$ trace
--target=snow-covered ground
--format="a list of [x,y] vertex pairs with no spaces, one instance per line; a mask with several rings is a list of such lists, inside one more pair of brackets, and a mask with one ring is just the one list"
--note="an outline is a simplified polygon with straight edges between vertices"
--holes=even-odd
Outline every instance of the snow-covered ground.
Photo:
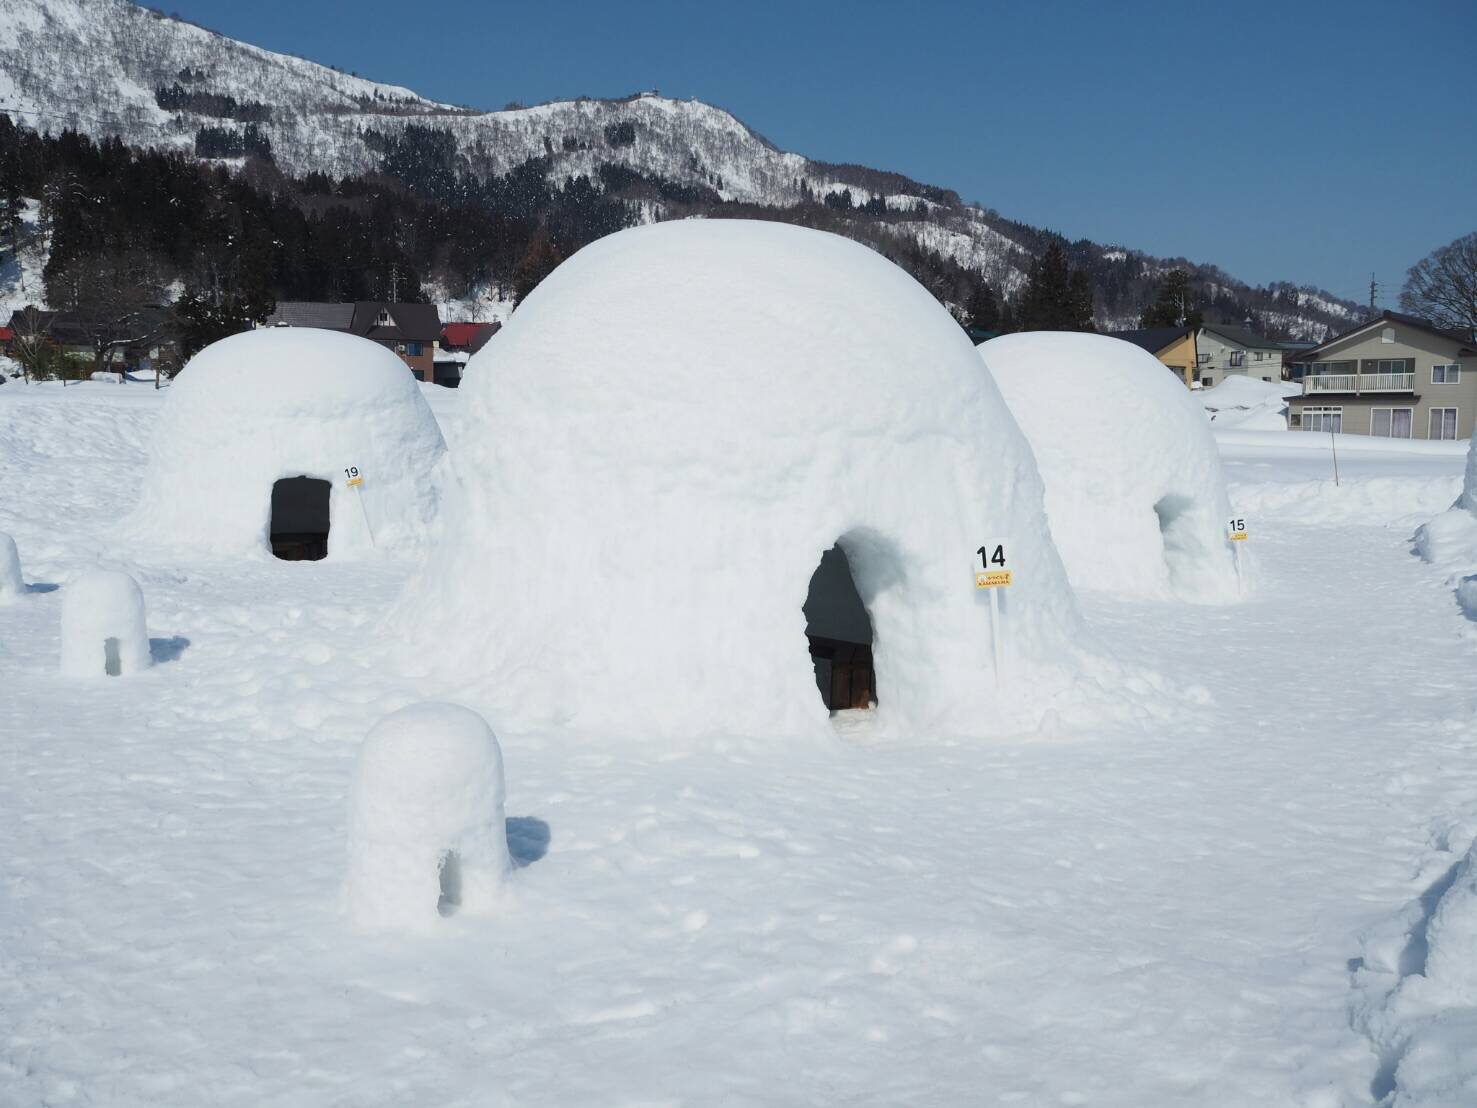
[[[1401,1082],[1402,1053],[1368,1016],[1373,954],[1424,933],[1421,906],[1477,828],[1477,748],[1470,677],[1477,644],[1442,572],[1411,555],[1410,533],[1459,494],[1465,446],[1340,439],[1337,487],[1326,435],[1226,430],[1217,436],[1258,563],[1258,591],[1240,606],[1212,607],[1084,594],[1085,616],[1126,662],[1205,689],[1167,724],[1118,718],[1087,734],[1044,731],[986,744],[920,734],[903,743],[781,747],[758,740],[684,750],[503,733],[509,842],[516,870],[492,917],[449,917],[428,937],[351,932],[338,908],[346,872],[347,794],[362,737],[381,716],[417,698],[456,696],[425,656],[420,678],[396,677],[378,622],[414,566],[404,559],[327,563],[175,562],[168,551],[116,547],[108,530],[131,507],[161,394],[146,386],[13,384],[0,388],[0,530],[15,535],[32,592],[0,616],[0,1104],[215,1105],[925,1104],[1354,1106],[1394,1092],[1411,1103],[1470,1104],[1459,1051],[1422,1055],[1419,1088]],[[139,676],[79,683],[58,673],[61,582],[99,560],[142,583],[156,664]],[[455,455],[458,393],[426,387]],[[1419,971],[1420,960],[1395,959],[1386,984]]]

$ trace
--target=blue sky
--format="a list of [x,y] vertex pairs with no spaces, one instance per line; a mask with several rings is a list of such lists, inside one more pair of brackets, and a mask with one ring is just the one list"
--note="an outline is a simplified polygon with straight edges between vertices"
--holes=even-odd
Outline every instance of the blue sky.
[[1432,249],[1477,227],[1477,93],[1472,92],[1471,45],[1477,37],[1477,4],[1470,0],[1416,0],[1407,4],[1280,2],[869,3],[865,0],[728,4],[442,0],[424,7],[398,0],[358,0],[353,5],[307,0],[175,0],[167,7],[225,34],[415,89],[437,99],[491,108],[579,95],[613,96],[647,88],[722,105],[780,146],[823,160],[862,163],[950,188],[1011,217],[1067,234],[1217,264],[1242,280],[1309,282],[1363,300],[1373,270],[1393,307],[1406,269]]

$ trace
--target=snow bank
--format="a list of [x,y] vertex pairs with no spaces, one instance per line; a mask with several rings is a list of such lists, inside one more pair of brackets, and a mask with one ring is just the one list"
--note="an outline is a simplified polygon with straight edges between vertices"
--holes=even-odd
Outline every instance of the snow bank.
[[1375,1095],[1390,1095],[1388,1103],[1406,1108],[1455,1108],[1477,1102],[1477,940],[1477,848],[1473,847],[1401,914],[1365,938],[1363,964],[1355,982],[1367,999],[1359,1022],[1370,1035],[1384,1062]]
[[12,537],[0,531],[0,605],[12,603],[19,599],[26,591],[17,547]]
[[1001,710],[990,672],[988,605],[973,579],[980,546],[1003,542],[1016,580],[1005,599],[1013,661],[1010,691],[1029,702],[1035,675],[1071,664],[1080,618],[1044,521],[1041,484],[1029,448],[958,326],[924,289],[873,251],[833,235],[773,223],[723,220],[674,222],[626,230],[582,249],[531,294],[496,340],[469,363],[457,459],[459,495],[444,546],[423,578],[407,589],[397,621],[408,637],[436,644],[452,673],[480,681],[501,729],[556,724],[579,734],[690,740],[697,734],[787,737],[830,734],[807,645],[803,603],[823,552],[840,543],[873,624],[878,707],[870,726],[973,735],[1000,729]]
[[426,702],[410,705],[383,718],[368,734],[361,749],[351,793],[346,897],[350,918],[358,927],[428,929],[443,915],[484,912],[493,904],[511,866],[506,839],[503,766],[499,745],[490,727],[477,713],[455,704]]
[[1468,453],[1460,492],[1447,510],[1434,516],[1416,530],[1414,537],[1414,549],[1423,560],[1447,571],[1459,605],[1468,618],[1477,620],[1477,433],[1474,434]]
[[1282,382],[1266,382],[1233,374],[1214,387],[1197,391],[1194,395],[1218,429],[1234,427],[1245,430],[1288,431],[1286,396],[1297,391],[1296,386]]
[[[270,328],[230,336],[199,352],[175,379],[157,423],[140,501],[124,530],[137,540],[231,556],[268,556],[273,484],[280,479],[304,476],[330,482],[328,558],[348,557],[424,540],[437,517],[444,443],[434,418],[408,368],[390,350],[358,337],[308,328]],[[355,471],[363,481],[354,487],[347,483]]]
[[98,569],[85,572],[68,583],[63,591],[61,625],[61,669],[64,675],[76,677],[125,676],[139,673],[151,665],[150,646],[146,626],[144,598],[137,582],[123,572]]
[[1241,591],[1242,568],[1226,529],[1232,514],[1215,439],[1191,392],[1152,355],[1121,340],[1091,334],[1038,332],[1006,335],[981,344],[979,351],[1031,445],[1043,478],[1052,533],[1074,586],[1145,595],[1175,595],[1188,599],[1214,601],[1234,599]]

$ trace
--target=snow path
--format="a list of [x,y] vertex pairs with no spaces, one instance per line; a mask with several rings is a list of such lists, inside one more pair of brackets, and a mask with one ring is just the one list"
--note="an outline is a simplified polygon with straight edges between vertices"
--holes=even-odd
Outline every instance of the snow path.
[[[1408,530],[1362,516],[1311,527],[1244,478],[1251,461],[1233,467],[1233,500],[1250,504],[1261,592],[1239,608],[1204,608],[1087,598],[1085,610],[1127,659],[1206,687],[1211,701],[1172,730],[1028,736],[1015,743],[776,749],[740,742],[725,750],[572,747],[553,736],[505,734],[510,842],[521,867],[503,912],[491,923],[453,919],[430,941],[357,937],[335,914],[344,867],[345,790],[358,742],[378,716],[414,698],[453,691],[382,672],[374,622],[411,568],[405,563],[176,566],[118,558],[145,586],[158,665],[141,678],[79,685],[56,675],[60,592],[36,592],[0,619],[0,1105],[752,1104],[1327,1105],[1368,1103],[1378,1060],[1350,1023],[1350,960],[1360,954],[1359,934],[1417,896],[1432,822],[1477,805],[1471,666],[1476,647],[1441,575],[1409,555]],[[0,528],[15,535],[30,582],[59,582],[108,546],[103,530],[128,507],[157,396],[139,387],[0,388]],[[1438,501],[1462,460],[1392,455],[1353,482],[1391,477]],[[1323,476],[1309,466],[1280,476],[1307,485]]]

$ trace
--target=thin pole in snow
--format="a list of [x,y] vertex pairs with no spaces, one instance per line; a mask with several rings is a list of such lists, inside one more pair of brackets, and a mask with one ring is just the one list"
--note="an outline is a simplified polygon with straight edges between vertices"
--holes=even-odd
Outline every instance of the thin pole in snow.
[[1330,438],[1333,461],[1334,474],[1336,488],[1340,484],[1337,458],[1336,443],[1336,437],[1334,432],[1331,427],[1330,432]]
[[1002,659],[1000,633],[1000,621],[1001,617],[999,595],[999,588],[989,588],[989,597],[991,616],[991,638],[994,674],[997,691],[1003,689]]
[[357,483],[354,485],[357,495],[357,499],[363,516],[367,532],[369,536],[372,548],[375,544],[374,535],[363,499],[362,490],[362,483]]

